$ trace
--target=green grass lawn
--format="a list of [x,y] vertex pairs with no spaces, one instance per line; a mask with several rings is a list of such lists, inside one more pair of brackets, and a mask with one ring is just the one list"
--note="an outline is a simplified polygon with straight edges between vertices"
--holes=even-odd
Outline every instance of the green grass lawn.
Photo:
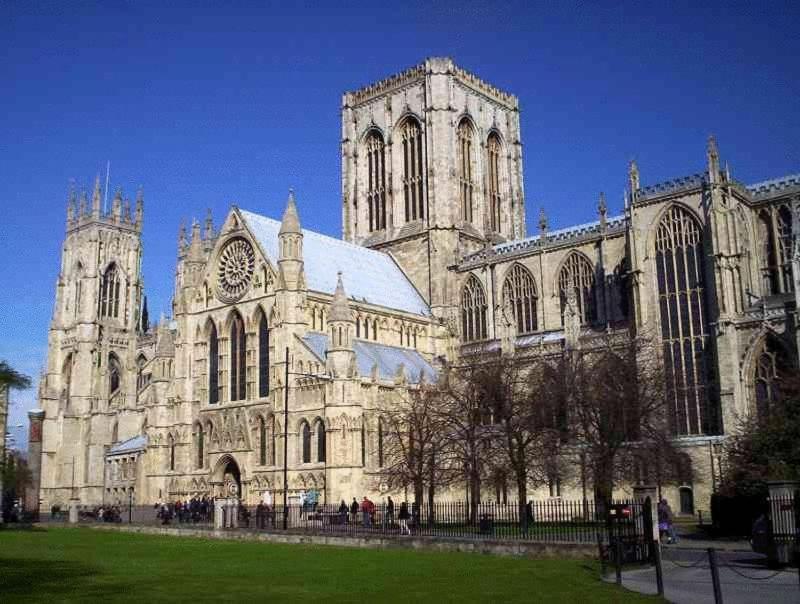
[[577,561],[531,560],[480,555],[403,550],[371,550],[322,546],[305,546],[130,534],[80,528],[52,528],[44,529],[0,531],[0,602],[7,604],[14,602],[73,602],[128,601],[146,604],[168,601],[229,601],[244,602],[285,601],[376,602],[466,601],[499,602],[635,602],[654,601],[600,582],[595,563]]

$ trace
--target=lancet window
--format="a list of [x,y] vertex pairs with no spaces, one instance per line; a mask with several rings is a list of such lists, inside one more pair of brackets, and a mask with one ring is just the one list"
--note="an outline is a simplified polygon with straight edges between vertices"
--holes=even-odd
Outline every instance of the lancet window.
[[308,423],[304,421],[301,428],[301,443],[302,463],[311,463],[311,430]]
[[770,337],[764,340],[757,353],[755,362],[754,383],[756,411],[760,419],[767,418],[771,409],[780,398],[780,379],[789,367],[783,348]]
[[259,320],[258,333],[258,391],[261,398],[268,396],[269,392],[269,330],[266,316],[262,313]]
[[709,377],[707,316],[703,264],[704,257],[702,227],[686,210],[674,205],[660,222],[656,235],[656,267],[660,316],[668,399],[673,430],[678,435],[714,434],[718,429],[717,414],[709,399],[708,384]]
[[246,337],[243,320],[238,314],[234,314],[231,322],[230,339],[230,393],[229,400],[234,401],[246,399]]
[[316,426],[317,438],[317,462],[326,462],[326,435],[325,426],[323,422],[319,421]]
[[490,228],[494,232],[499,232],[501,227],[501,203],[502,205],[500,166],[502,149],[502,145],[499,136],[495,133],[491,133],[487,140],[487,184]]
[[367,198],[368,222],[370,232],[386,229],[386,188],[385,165],[385,147],[383,138],[378,132],[372,131],[367,138],[366,146],[368,169]]
[[459,174],[459,190],[461,210],[461,219],[467,222],[472,222],[473,218],[473,196],[475,185],[473,171],[473,129],[468,120],[464,119],[459,125],[457,131],[458,164]]
[[487,306],[485,293],[483,288],[479,281],[474,275],[471,275],[462,289],[461,300],[462,338],[467,342],[482,340],[487,338]]
[[564,312],[570,297],[574,298],[575,310],[579,315],[581,324],[590,324],[597,321],[597,313],[595,279],[593,267],[587,258],[581,254],[574,252],[567,257],[559,275],[559,288],[561,308],[562,326],[564,322]]
[[108,358],[109,391],[109,395],[113,395],[119,390],[121,381],[121,366],[118,358],[115,354],[111,353]]
[[99,316],[102,318],[106,317],[115,318],[119,317],[120,305],[121,277],[116,264],[112,262],[106,270],[101,280],[101,289],[99,299]]
[[506,308],[510,309],[518,334],[526,334],[537,330],[537,302],[538,298],[536,286],[533,276],[526,268],[519,264],[515,264],[510,271],[505,280],[503,287],[503,297]]
[[198,423],[196,427],[196,468],[201,469],[204,467],[204,448],[205,444],[204,440],[205,436],[202,424]]
[[215,325],[211,323],[209,331],[208,344],[208,395],[210,404],[219,403],[219,344],[217,332]]
[[425,207],[423,193],[424,186],[423,165],[423,147],[422,132],[419,122],[413,118],[407,118],[401,126],[401,136],[403,151],[403,176],[402,180],[405,206],[405,221],[410,221],[425,218]]

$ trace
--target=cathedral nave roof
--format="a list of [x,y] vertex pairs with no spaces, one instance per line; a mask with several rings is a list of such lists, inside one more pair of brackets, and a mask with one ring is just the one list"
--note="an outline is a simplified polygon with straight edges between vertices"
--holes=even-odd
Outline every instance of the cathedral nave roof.
[[[356,245],[303,228],[303,258],[306,283],[309,290],[334,295],[337,283],[337,276],[340,271],[346,280],[348,296],[354,300],[420,315],[430,316],[430,309],[422,297],[391,256],[385,253]],[[279,256],[278,236],[282,222],[241,209],[240,214],[264,251],[274,263]]]

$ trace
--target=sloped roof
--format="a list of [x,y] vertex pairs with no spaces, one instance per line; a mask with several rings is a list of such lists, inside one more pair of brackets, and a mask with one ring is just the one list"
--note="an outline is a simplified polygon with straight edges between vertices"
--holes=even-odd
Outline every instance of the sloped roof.
[[[379,378],[383,380],[393,380],[402,364],[407,380],[411,383],[419,383],[421,376],[425,374],[425,380],[430,383],[436,380],[437,372],[417,351],[378,343],[365,340],[354,339],[353,346],[356,358],[356,364],[360,376],[367,377],[371,375],[373,367],[377,366]],[[328,335],[317,332],[309,332],[302,340],[323,362],[326,357],[328,342]]]
[[121,442],[113,446],[108,450],[107,455],[111,455],[122,454],[142,450],[146,448],[148,443],[147,435],[139,435]]
[[[419,293],[389,254],[363,247],[309,230],[303,229],[303,259],[307,286],[309,290],[330,294],[334,293],[337,282],[337,273],[342,271],[345,289],[350,299],[421,315],[430,316],[430,309]],[[241,215],[265,252],[273,261],[277,261],[279,252],[278,235],[281,225],[279,221],[241,209]]]

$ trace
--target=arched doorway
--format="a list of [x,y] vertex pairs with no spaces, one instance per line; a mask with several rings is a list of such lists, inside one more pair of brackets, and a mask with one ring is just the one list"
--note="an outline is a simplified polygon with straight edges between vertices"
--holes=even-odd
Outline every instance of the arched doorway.
[[242,489],[241,472],[238,464],[232,456],[225,455],[220,458],[215,467],[213,474],[213,482],[215,485],[216,496],[223,497],[242,497]]

